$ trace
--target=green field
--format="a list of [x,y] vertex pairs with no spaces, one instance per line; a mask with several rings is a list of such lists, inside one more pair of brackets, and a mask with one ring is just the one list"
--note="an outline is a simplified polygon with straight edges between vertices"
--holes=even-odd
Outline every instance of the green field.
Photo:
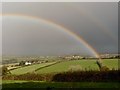
[[96,65],[94,60],[89,61],[85,60],[84,61],[80,60],[75,60],[77,61],[67,61],[59,63],[49,67],[44,68],[36,72],[39,73],[45,73],[58,72],[62,72],[67,71],[72,69],[73,70],[77,69],[80,70],[78,69],[82,70],[86,68],[89,69],[98,69],[98,66]]
[[[120,84],[116,82],[106,82],[108,83],[104,82],[96,82],[98,83],[94,82],[46,82],[32,81],[18,81],[8,80],[4,80],[2,84],[3,89],[6,88],[43,88],[47,89],[47,88],[51,88],[53,89],[52,90],[56,90],[56,88],[118,88]],[[52,89],[49,89],[50,90],[51,90]]]
[[13,74],[18,75],[27,73],[31,72],[35,72],[36,69],[47,66],[48,65],[50,65],[55,63],[57,62],[48,62],[50,63],[45,63],[30,65],[32,66],[27,66],[16,69],[9,71]]
[[[45,90],[51,88],[52,90],[56,90],[56,88],[118,88],[120,84],[117,82],[111,82],[113,81],[107,82],[85,82],[87,81],[83,82],[52,82],[54,81],[46,82],[41,80],[40,82],[40,80],[36,81],[28,80],[30,81],[18,80],[3,80],[2,83],[3,90],[5,89],[3,88],[44,88]],[[32,74],[32,72],[40,74],[49,73],[56,73],[63,72],[71,70],[99,70],[99,69],[96,63],[96,60],[87,60],[83,59],[85,60],[79,60],[63,61],[57,63],[55,62],[50,62],[46,63],[36,64],[29,66],[25,66],[17,69],[11,70],[11,73],[15,75],[18,75],[27,73],[31,72]],[[108,69],[118,69],[118,59],[104,59],[103,61],[102,59],[102,64],[108,67],[110,68]]]
[[[37,64],[33,65],[20,68],[16,69],[11,71],[12,74],[17,74],[15,75],[24,74],[29,72],[33,72],[37,69],[43,67],[45,68],[43,68],[36,71],[35,73],[51,73],[55,72],[55,73],[67,71],[71,70],[75,71],[73,70],[97,70],[99,69],[96,63],[96,60],[74,60],[70,61],[63,61],[59,63],[49,66],[50,67],[45,67],[45,66],[55,63],[56,62],[47,63]],[[112,68],[117,69],[118,69],[118,59],[111,59],[107,60],[109,59],[105,59],[103,60],[102,61],[103,65],[107,66],[109,69],[114,69]]]
[[113,69],[118,69],[118,59],[111,59],[109,60],[108,58],[107,60],[103,60],[103,65],[107,66],[108,68],[112,69],[115,68]]
[[[63,62],[53,65],[49,67],[44,68],[36,72],[39,73],[47,73],[56,72],[60,72],[67,71],[72,69],[73,70],[98,70],[99,69],[97,65],[95,60],[75,60],[77,61],[73,60],[75,61],[69,61]],[[114,68],[114,69],[118,69],[118,60],[103,60],[102,63],[103,61],[103,65],[105,65],[111,69]]]

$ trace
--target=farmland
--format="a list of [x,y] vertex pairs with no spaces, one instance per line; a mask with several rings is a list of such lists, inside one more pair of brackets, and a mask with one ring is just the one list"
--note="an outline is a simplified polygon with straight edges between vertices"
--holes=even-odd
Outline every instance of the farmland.
[[[16,75],[23,74],[31,72],[40,73],[38,74],[49,73],[54,73],[54,72],[56,73],[68,71],[73,70],[73,71],[80,70],[84,71],[85,70],[99,70],[99,69],[96,63],[96,60],[73,60],[69,61],[63,61],[59,63],[53,62],[45,63],[37,64],[29,66],[22,67],[17,69],[11,70],[11,73]],[[118,69],[118,60],[116,59],[111,59],[107,60],[109,59],[105,59],[102,61],[103,65],[107,66],[109,69],[114,69],[112,68],[117,69]],[[54,64],[55,63],[57,64]],[[46,67],[47,66],[49,67]],[[44,68],[41,68],[42,67]]]
[[[3,89],[8,88],[44,88],[45,90],[49,88],[52,88],[53,90],[57,88],[78,88],[118,88],[119,84],[117,81],[119,80],[117,75],[118,65],[118,59],[103,59],[102,62],[103,66],[107,66],[110,70],[117,70],[115,71],[99,72],[99,68],[96,63],[96,60],[92,59],[82,59],[80,60],[66,60],[46,62],[46,63],[35,64],[27,66],[21,66],[21,67],[16,69],[10,70],[11,74],[10,75],[6,75],[3,79],[2,85]],[[109,79],[105,78],[103,77],[109,77]],[[116,76],[112,78],[111,78],[112,76]],[[77,77],[75,78],[70,78],[72,77]],[[80,78],[81,76],[82,78],[82,79]],[[105,82],[108,81],[107,83]],[[109,75],[110,74],[112,75]],[[94,77],[91,77],[92,76]],[[62,79],[63,78],[65,79]],[[105,79],[102,79],[103,78]]]
[[57,62],[50,62],[48,63],[36,64],[34,65],[22,67],[17,69],[11,70],[11,73],[17,75],[23,74],[31,72],[35,72],[35,70],[49,65],[56,63]]

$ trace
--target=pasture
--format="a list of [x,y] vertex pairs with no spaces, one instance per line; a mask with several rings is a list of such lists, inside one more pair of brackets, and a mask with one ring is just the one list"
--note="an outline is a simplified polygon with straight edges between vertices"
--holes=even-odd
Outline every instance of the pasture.
[[46,63],[36,64],[28,66],[21,67],[17,69],[16,69],[9,71],[13,74],[18,75],[27,73],[31,72],[35,72],[35,70],[49,65],[56,63],[57,62],[48,62],[50,63]]
[[[75,60],[71,61],[67,61],[56,64],[49,67],[44,68],[36,72],[39,73],[46,73],[59,72],[63,72],[72,70],[73,71],[80,70],[84,71],[85,70],[99,70],[99,69],[96,63],[96,60]],[[117,69],[118,69],[118,60],[116,59],[115,61],[114,59],[108,60],[107,59],[102,61],[103,65],[107,66],[109,69],[114,69],[112,68]]]
[[[99,69],[96,63],[96,60],[73,60],[69,61],[62,61],[59,63],[54,62],[46,63],[37,64],[29,66],[22,67],[17,69],[11,70],[11,73],[16,75],[23,74],[27,73],[32,72],[40,74],[47,73],[56,73],[69,71],[73,70],[72,71],[80,70],[84,71],[85,70],[99,70]],[[118,69],[118,59],[105,59],[103,60],[102,61],[103,65],[107,66],[109,69]]]
[[[65,61],[57,62],[57,61],[38,64],[30,65],[31,66],[26,66],[12,70],[11,71],[11,75],[9,76],[5,79],[3,79],[2,84],[2,86],[3,90],[6,88],[41,88],[46,90],[50,89],[55,90],[58,88],[67,88],[67,89],[71,88],[75,89],[76,88],[117,88],[119,87],[119,83],[116,81],[119,79],[116,79],[115,78],[115,77],[118,78],[113,70],[113,73],[109,72],[111,73],[109,74],[115,74],[116,75],[113,75],[106,74],[98,71],[94,73],[98,73],[96,74],[92,73],[90,74],[98,75],[96,76],[94,77],[93,78],[91,82],[91,76],[94,76],[92,75],[88,74],[86,75],[90,78],[90,82],[89,79],[88,82],[84,76],[83,77],[81,80],[80,78],[81,76],[79,77],[74,75],[78,75],[79,73],[78,74],[73,72],[63,73],[69,71],[73,71],[82,70],[84,73],[85,69],[86,71],[93,70],[99,70],[99,69],[96,63],[96,60],[88,60],[84,59],[82,60],[75,60]],[[110,69],[112,70],[113,68],[117,70],[118,68],[118,59],[104,59],[103,61],[102,59],[102,64],[106,66]],[[112,79],[109,79],[111,80],[105,79],[110,82],[105,83],[107,82],[105,81],[104,83],[105,78],[103,79],[100,78],[105,77],[104,76],[104,74],[106,78],[111,76],[115,76],[114,78],[115,80],[114,83]],[[76,82],[69,82],[69,80],[68,75],[71,79],[71,76],[74,77],[78,77],[78,79],[76,79],[75,80],[79,80]],[[67,78],[68,80],[68,82],[61,81],[61,76],[59,76],[59,72],[60,74],[61,72],[62,78]],[[55,79],[55,77],[57,74],[54,73],[58,73],[58,75],[56,79],[58,81],[51,80],[54,76]],[[95,77],[97,78],[98,81],[98,83],[95,78]],[[99,76],[101,77],[99,78],[96,77],[98,76]],[[29,73],[30,74],[25,74],[25,73]],[[83,73],[79,74],[82,75],[82,74]],[[23,76],[20,75],[23,74]],[[117,73],[116,70],[115,72]],[[100,81],[103,80],[102,82]],[[60,78],[60,82],[59,80]],[[50,79],[50,82],[49,80]],[[83,79],[84,78],[84,80]]]

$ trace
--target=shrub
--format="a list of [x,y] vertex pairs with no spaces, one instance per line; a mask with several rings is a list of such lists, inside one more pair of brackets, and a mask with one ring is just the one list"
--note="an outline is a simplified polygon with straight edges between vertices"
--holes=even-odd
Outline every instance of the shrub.
[[99,61],[96,61],[97,66],[98,64],[99,69],[101,69],[102,65],[103,64]]
[[106,66],[103,66],[102,63],[103,62],[97,61],[96,62],[97,66],[98,65],[100,71],[108,71],[110,69]]
[[25,61],[21,61],[19,64],[19,66],[24,66],[25,65]]
[[7,67],[8,66],[3,66],[2,69],[2,75],[6,75],[6,74],[10,73],[10,72]]
[[26,73],[28,74],[16,75],[6,75],[1,78],[4,80],[28,80],[26,81],[30,80],[41,81],[51,81],[53,76],[53,74],[42,74],[30,73]]
[[49,81],[64,82],[115,82],[120,80],[119,73],[120,75],[120,70],[112,70],[110,71],[74,71],[70,72],[72,71],[67,72],[57,73],[58,74],[53,73],[49,74],[43,74],[29,73],[21,75],[11,75],[9,74],[10,75],[5,75],[1,78],[4,80],[28,80],[43,81]]
[[109,71],[109,68],[106,66],[102,66],[100,69],[100,71]]
[[120,80],[119,75],[120,71],[115,70],[113,71],[84,71],[70,72],[56,74],[53,78],[53,81],[62,82],[85,82],[83,81],[87,82],[85,81],[96,82],[101,82],[105,81],[103,82],[112,81],[112,82],[115,81],[115,82]]

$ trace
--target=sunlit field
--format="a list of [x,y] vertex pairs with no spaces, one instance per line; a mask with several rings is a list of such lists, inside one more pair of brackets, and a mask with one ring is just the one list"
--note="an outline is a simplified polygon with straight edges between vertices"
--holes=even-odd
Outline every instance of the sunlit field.
[[[44,74],[42,73],[55,73],[68,71],[72,70],[73,71],[80,70],[78,71],[83,70],[81,71],[90,70],[99,70],[99,68],[96,63],[96,60],[86,60],[82,59],[84,60],[77,60],[67,61],[63,61],[58,63],[54,62],[47,63],[37,64],[29,66],[27,66],[16,69],[10,71],[11,73],[16,75],[28,73],[32,72]],[[102,61],[103,65],[107,66],[108,68],[117,70],[118,68],[118,59],[111,59],[107,60],[109,59],[105,59],[103,60]],[[55,63],[57,64],[54,64]],[[47,66],[49,67],[46,67]]]
[[34,71],[40,68],[42,68],[46,66],[51,65],[57,62],[48,62],[50,63],[45,63],[37,64],[29,66],[20,67],[20,68],[9,71],[13,74],[18,75],[27,73],[32,72],[36,72]]

